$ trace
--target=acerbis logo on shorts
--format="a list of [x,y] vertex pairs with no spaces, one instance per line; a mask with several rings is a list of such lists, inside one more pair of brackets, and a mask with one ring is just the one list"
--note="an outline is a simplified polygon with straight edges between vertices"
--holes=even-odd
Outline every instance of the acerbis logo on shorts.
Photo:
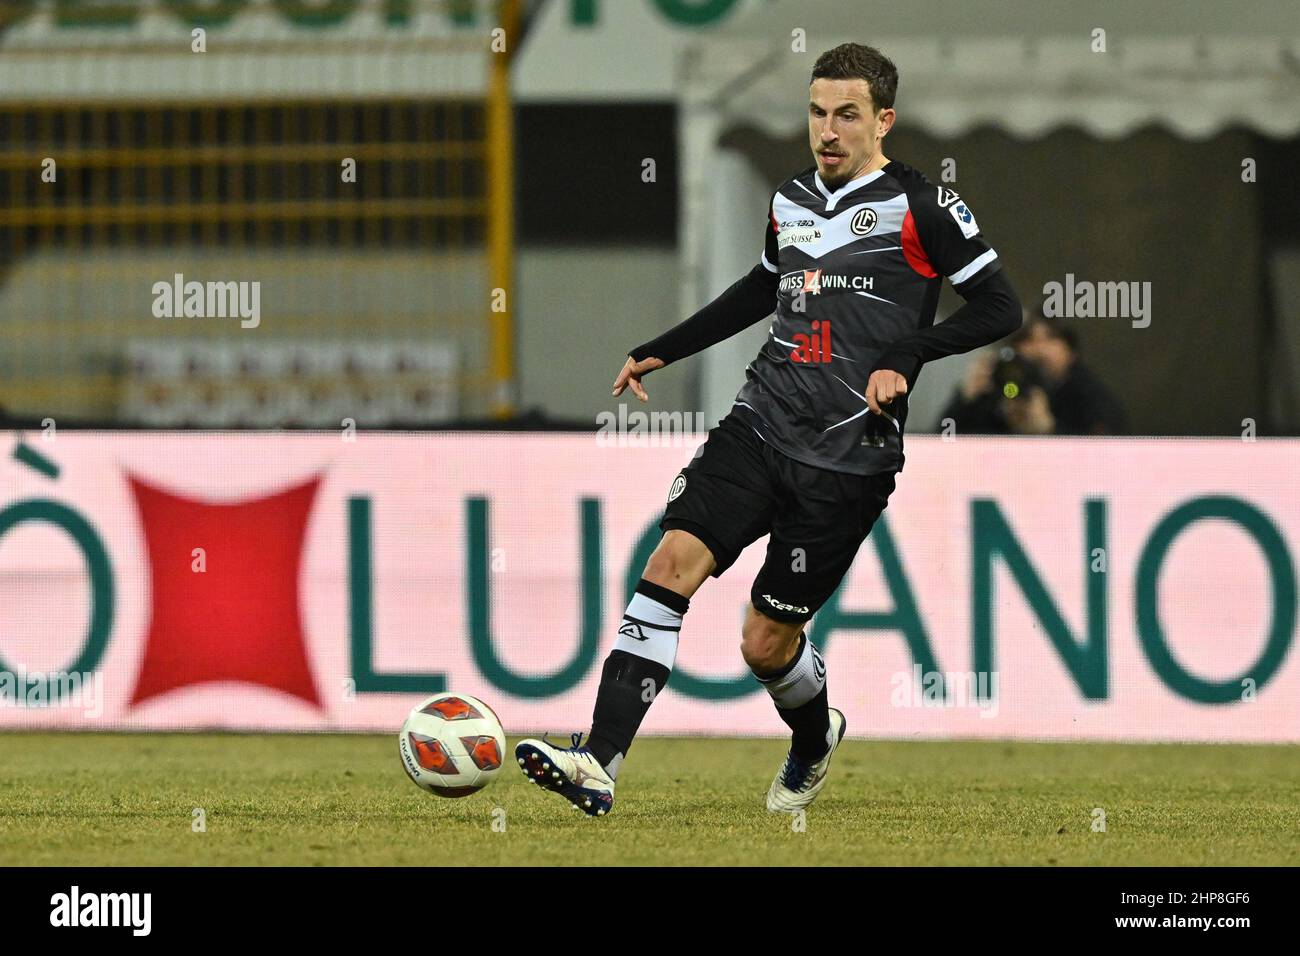
[[684,490],[686,484],[686,480],[684,474],[679,474],[673,481],[667,501],[671,502],[681,495]]
[[808,613],[808,608],[780,602],[776,600],[769,594],[763,594],[762,597],[775,609],[782,611],[800,613],[804,614]]

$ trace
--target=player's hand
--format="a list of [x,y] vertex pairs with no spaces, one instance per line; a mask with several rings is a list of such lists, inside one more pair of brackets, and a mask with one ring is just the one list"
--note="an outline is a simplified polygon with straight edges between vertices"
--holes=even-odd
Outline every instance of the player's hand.
[[882,414],[882,406],[890,404],[896,397],[907,393],[908,389],[907,382],[903,375],[892,370],[876,370],[870,375],[865,392],[865,396],[871,411],[878,415]]
[[665,365],[661,359],[654,357],[649,357],[637,363],[630,355],[615,380],[612,394],[616,397],[622,394],[625,389],[629,386],[642,403],[648,401],[648,397],[641,383],[642,376]]

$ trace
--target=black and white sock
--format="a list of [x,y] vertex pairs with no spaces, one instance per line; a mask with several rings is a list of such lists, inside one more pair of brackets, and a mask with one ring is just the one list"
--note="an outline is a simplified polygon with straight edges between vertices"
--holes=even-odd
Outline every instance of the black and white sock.
[[614,649],[605,661],[595,705],[588,749],[614,779],[649,706],[668,681],[675,658],[682,619],[689,606],[689,600],[667,588],[641,579],[623,617]]
[[780,717],[792,731],[792,750],[799,759],[814,763],[825,755],[831,746],[829,713],[826,688],[826,669],[824,661],[805,633],[800,632],[800,646],[791,661],[780,670],[770,674],[754,674],[771,695]]

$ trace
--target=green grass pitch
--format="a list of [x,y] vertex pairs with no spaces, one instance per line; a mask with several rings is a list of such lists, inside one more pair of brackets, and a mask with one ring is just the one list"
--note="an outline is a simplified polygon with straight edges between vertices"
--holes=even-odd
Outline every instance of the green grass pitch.
[[[612,815],[587,819],[556,796],[531,787],[511,763],[487,790],[462,800],[437,799],[410,784],[399,764],[394,736],[177,734],[155,735],[6,733],[0,736],[0,865],[256,865],[730,864],[955,865],[1294,865],[1300,862],[1300,746],[847,741],[836,755],[827,786],[798,831],[792,818],[766,813],[762,796],[785,751],[782,740],[638,739],[622,774]],[[203,808],[207,832],[193,832],[193,809]],[[1093,832],[1094,807],[1105,811],[1105,832]]]

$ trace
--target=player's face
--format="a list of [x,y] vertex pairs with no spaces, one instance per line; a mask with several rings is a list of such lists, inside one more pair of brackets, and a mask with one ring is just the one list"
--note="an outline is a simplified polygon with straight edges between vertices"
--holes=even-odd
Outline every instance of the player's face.
[[809,124],[810,143],[822,181],[832,189],[874,168],[873,163],[880,155],[880,142],[892,124],[894,113],[892,109],[875,111],[867,81],[860,79],[837,80],[818,78],[810,85]]

